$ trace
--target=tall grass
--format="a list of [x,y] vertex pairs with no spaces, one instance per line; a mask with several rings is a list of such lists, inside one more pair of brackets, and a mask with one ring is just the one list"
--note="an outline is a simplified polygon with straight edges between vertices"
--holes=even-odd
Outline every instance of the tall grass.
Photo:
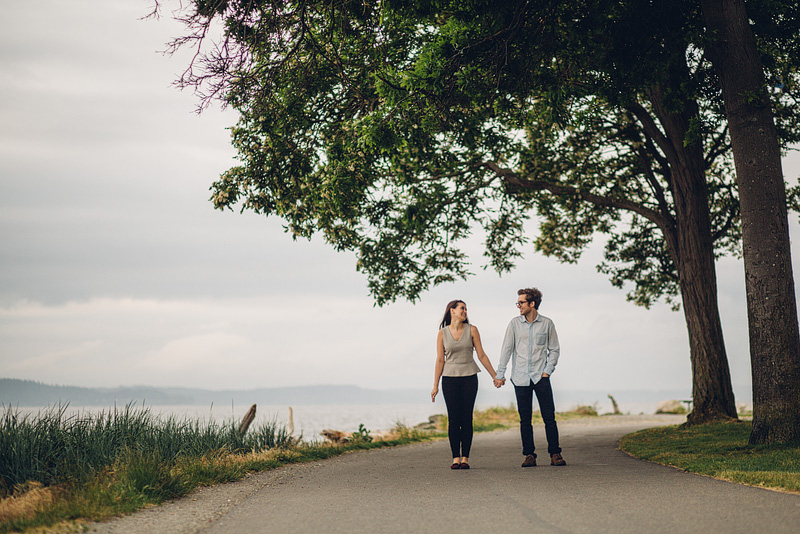
[[248,473],[270,469],[291,463],[314,461],[353,450],[378,448],[431,439],[437,435],[399,426],[380,439],[373,439],[363,425],[346,444],[297,442],[276,422],[260,423],[242,435],[233,421],[221,424],[169,417],[162,419],[143,408],[128,407],[97,414],[67,415],[66,407],[51,408],[35,416],[21,415],[18,410],[7,408],[0,419],[0,534],[41,528],[74,531],[86,520],[101,520],[185,495],[199,486],[239,480]]
[[124,458],[137,460],[126,465],[148,464],[171,465],[181,458],[202,457],[216,451],[244,453],[285,446],[292,441],[286,430],[275,422],[261,423],[244,435],[239,432],[234,421],[219,424],[173,417],[159,418],[146,408],[126,407],[105,412],[67,415],[67,406],[52,407],[36,415],[22,415],[18,409],[6,408],[0,418],[0,497],[8,495],[22,483],[37,482],[45,486],[84,482],[103,470],[111,467]]

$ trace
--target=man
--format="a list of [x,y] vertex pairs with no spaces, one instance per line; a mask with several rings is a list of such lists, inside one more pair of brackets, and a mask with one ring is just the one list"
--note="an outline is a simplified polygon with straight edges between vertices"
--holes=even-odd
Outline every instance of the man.
[[520,418],[520,429],[523,448],[522,452],[525,457],[522,467],[536,466],[536,458],[532,427],[533,393],[535,392],[545,426],[545,430],[552,466],[565,466],[566,462],[561,455],[550,376],[554,372],[560,352],[558,337],[552,320],[537,313],[543,294],[536,288],[527,288],[518,290],[517,306],[521,315],[511,320],[506,330],[494,384],[500,388],[505,382],[505,372],[510,358],[512,362],[511,381],[514,386]]

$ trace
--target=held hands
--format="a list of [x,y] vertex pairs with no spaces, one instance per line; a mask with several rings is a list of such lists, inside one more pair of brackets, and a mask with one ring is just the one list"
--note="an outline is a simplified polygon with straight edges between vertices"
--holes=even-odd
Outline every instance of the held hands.
[[505,379],[499,380],[501,379],[494,378],[493,381],[496,388],[499,388],[505,384],[506,380]]

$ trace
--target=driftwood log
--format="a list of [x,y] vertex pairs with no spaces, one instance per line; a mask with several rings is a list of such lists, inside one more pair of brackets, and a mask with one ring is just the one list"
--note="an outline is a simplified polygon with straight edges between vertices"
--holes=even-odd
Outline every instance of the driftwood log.
[[245,416],[241,422],[238,429],[240,434],[244,435],[255,418],[256,412],[256,404],[253,404],[250,408]]
[[340,444],[344,443],[348,443],[352,438],[352,434],[343,431],[327,429],[323,429],[321,433],[325,438],[334,443]]
[[617,403],[613,396],[610,394],[608,394],[608,398],[611,400],[613,408],[613,415],[621,415],[621,411],[620,411]]

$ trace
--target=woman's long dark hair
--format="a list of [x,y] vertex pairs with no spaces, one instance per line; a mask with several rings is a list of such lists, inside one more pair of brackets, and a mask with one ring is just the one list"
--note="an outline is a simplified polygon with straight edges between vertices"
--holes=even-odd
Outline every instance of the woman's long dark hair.
[[[466,305],[464,301],[456,299],[458,300],[453,300],[448,303],[445,311],[443,319],[440,325],[440,329],[443,328],[451,323],[451,319],[450,310],[455,308],[459,303]],[[469,324],[468,315],[464,323]]]

